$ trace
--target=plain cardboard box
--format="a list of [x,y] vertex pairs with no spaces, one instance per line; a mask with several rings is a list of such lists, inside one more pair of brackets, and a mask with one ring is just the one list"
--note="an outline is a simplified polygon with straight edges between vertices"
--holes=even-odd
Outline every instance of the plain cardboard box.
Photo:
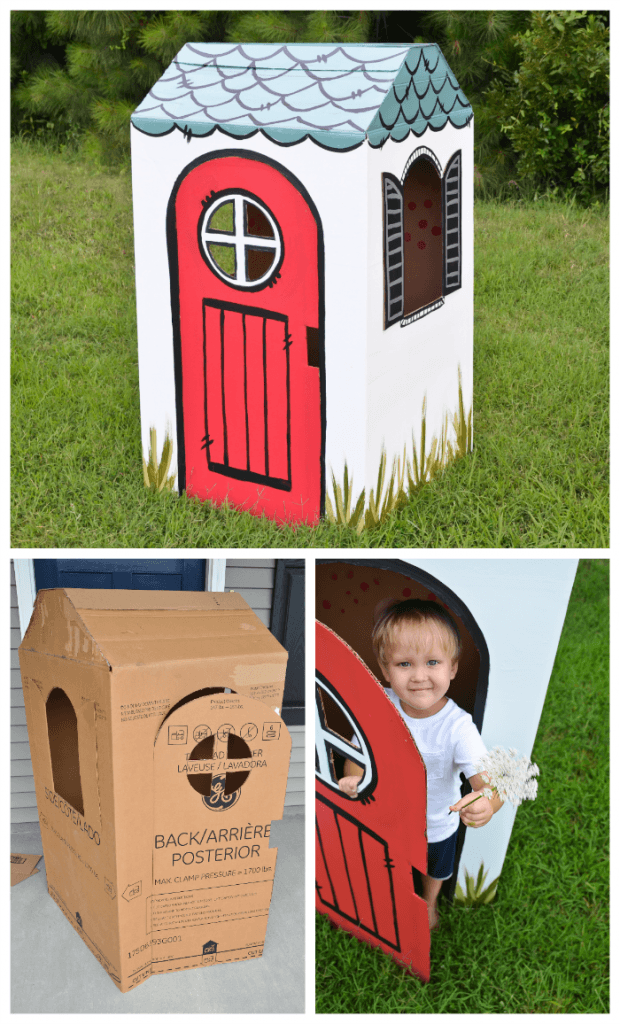
[[128,991],[153,974],[261,956],[265,936],[277,851],[268,847],[271,821],[282,816],[291,744],[287,728],[280,718],[287,654],[238,594],[59,589],[40,592],[19,652],[29,736],[49,893],[122,992]]

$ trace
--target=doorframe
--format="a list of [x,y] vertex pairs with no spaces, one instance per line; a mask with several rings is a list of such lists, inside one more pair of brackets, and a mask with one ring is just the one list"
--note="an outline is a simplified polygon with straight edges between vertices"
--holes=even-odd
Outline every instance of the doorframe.
[[34,568],[34,559],[20,558],[14,558],[13,563],[15,578],[21,639],[23,639],[31,618],[36,597],[36,588]]
[[320,442],[320,503],[319,514],[322,519],[325,513],[325,458],[326,424],[325,353],[325,259],[323,226],[317,207],[305,187],[294,174],[278,161],[259,153],[242,149],[227,148],[201,155],[186,165],[176,179],[168,201],[166,216],[166,234],[170,277],[177,433],[177,478],[179,495],[186,491],[186,467],[183,410],[183,387],[181,349],[179,284],[179,268],[176,223],[176,197],[183,181],[196,167],[211,160],[232,157],[238,157],[269,165],[287,179],[300,194],[315,220],[317,231],[318,309],[318,356],[321,437]]
[[[490,666],[489,650],[483,633],[470,610],[452,589],[429,573],[415,565],[396,559],[366,559],[341,557],[316,559],[316,564],[346,563],[398,573],[425,585],[443,601],[451,607],[469,632],[479,653],[480,661],[472,719],[481,734],[487,696]],[[460,860],[467,829],[461,820],[459,824],[453,874],[441,887],[448,901],[452,902],[457,883]],[[466,779],[461,785],[461,798],[472,792],[470,782]]]
[[[299,701],[281,706],[282,717],[286,724],[305,727],[305,691],[304,687],[306,638],[305,634],[306,618],[305,584],[306,572],[306,564],[304,559],[289,559],[284,558],[276,560],[270,623],[269,628],[273,635],[289,653],[285,681],[285,691],[293,670],[293,665],[300,670],[302,690]],[[292,613],[292,592],[296,583],[301,589],[302,613],[300,622]],[[295,656],[302,662],[301,667],[294,661]],[[297,633],[296,626],[300,626],[300,633]]]

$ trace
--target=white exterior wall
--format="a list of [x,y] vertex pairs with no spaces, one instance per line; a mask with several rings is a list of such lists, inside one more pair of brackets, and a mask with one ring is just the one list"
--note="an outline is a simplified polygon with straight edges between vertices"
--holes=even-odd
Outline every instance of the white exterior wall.
[[[465,603],[484,635],[489,652],[489,681],[481,735],[486,747],[516,748],[520,756],[531,756],[578,563],[577,559],[499,559],[442,559],[410,558],[404,560],[431,574],[447,586]],[[482,861],[487,875],[487,885],[501,873],[516,815],[528,813],[527,801],[519,810],[507,802],[483,830],[467,829],[459,870],[458,882],[465,888],[465,871],[476,876]],[[538,784],[545,786],[542,775]]]
[[322,162],[316,181],[308,179],[306,186],[313,195],[323,221],[325,236],[325,288],[326,302],[325,325],[326,409],[325,486],[328,496],[332,493],[332,470],[338,482],[343,482],[345,459],[357,493],[364,487],[366,440],[368,418],[367,395],[367,310],[363,286],[367,278],[368,226],[366,215],[368,183],[367,149],[365,145],[348,153],[321,150]]
[[[405,444],[410,458],[413,430],[419,446],[423,398],[427,396],[427,453],[433,436],[439,437],[446,411],[450,419],[458,408],[458,366],[462,372],[465,411],[471,406],[473,386],[473,121],[466,128],[456,129],[448,122],[440,132],[427,130],[420,138],[411,135],[400,144],[389,138],[381,150],[367,147],[369,248],[367,297],[368,343],[368,411],[367,486],[375,486],[382,446],[386,447],[389,471],[393,456],[402,455]],[[404,327],[397,323],[384,330],[383,203],[382,174],[390,172],[401,182],[407,159],[421,146],[433,151],[444,172],[449,159],[460,149],[462,154],[461,187],[461,288],[445,296],[443,307]]]
[[366,279],[367,225],[364,216],[367,188],[365,146],[345,154],[323,149],[309,140],[290,147],[278,146],[260,133],[247,140],[234,140],[217,131],[204,139],[193,137],[190,143],[176,130],[165,136],[149,136],[131,127],[141,419],[143,451],[148,452],[150,426],[157,428],[159,454],[167,428],[174,440],[174,472],[177,451],[173,341],[166,228],[167,206],[175,181],[186,165],[200,156],[220,149],[253,151],[278,162],[298,178],[314,201],[322,222],[325,250],[326,461],[327,480],[332,466],[343,467],[345,458],[358,479],[363,478],[366,382],[365,336],[367,311],[362,288]]
[[[442,130],[398,143],[388,140],[380,151],[365,145],[347,153],[324,149],[309,140],[289,147],[278,146],[260,133],[246,140],[234,140],[217,131],[205,138],[192,137],[190,144],[177,129],[165,136],[148,136],[131,127],[141,417],[143,450],[148,454],[150,426],[156,426],[160,455],[166,430],[172,434],[174,450],[172,471],[176,471],[177,451],[174,364],[166,226],[167,203],[177,178],[186,165],[201,155],[221,149],[257,152],[283,165],[305,186],[321,217],[325,250],[325,288],[326,490],[331,493],[331,472],[342,482],[345,460],[357,493],[375,486],[382,446],[386,446],[389,470],[393,456],[411,451],[412,429],[419,436],[422,401],[427,394],[427,449],[434,434],[439,434],[446,410],[451,416],[457,409],[458,365],[462,369],[465,404],[468,410],[473,390],[473,129],[456,130],[448,123]],[[397,324],[383,331],[383,214],[382,173],[389,171],[400,179],[409,155],[422,144],[433,151],[443,167],[459,148],[462,152],[462,287],[446,297],[444,307],[403,328]]]

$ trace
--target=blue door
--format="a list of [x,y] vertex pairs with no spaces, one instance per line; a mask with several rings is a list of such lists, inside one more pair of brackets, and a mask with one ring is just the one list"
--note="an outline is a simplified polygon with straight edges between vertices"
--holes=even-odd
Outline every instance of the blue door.
[[203,591],[205,587],[205,571],[206,563],[204,559],[35,559],[35,578],[37,590],[64,587],[95,589],[106,589]]

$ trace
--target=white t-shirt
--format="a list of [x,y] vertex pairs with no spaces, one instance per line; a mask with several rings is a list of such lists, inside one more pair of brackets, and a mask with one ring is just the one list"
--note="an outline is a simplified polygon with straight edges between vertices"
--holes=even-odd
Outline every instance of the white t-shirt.
[[449,812],[449,807],[461,799],[459,775],[462,771],[467,779],[478,772],[476,766],[479,760],[487,751],[471,715],[465,712],[450,697],[442,709],[431,717],[419,719],[407,716],[401,707],[399,697],[388,687],[385,692],[401,715],[413,738],[425,765],[427,777],[427,842],[439,842],[449,837],[457,830],[460,820],[457,812]]
[[[461,799],[460,786],[460,771],[468,778],[477,773],[477,764],[480,757],[488,752],[471,716],[463,710],[450,698],[438,713],[428,718],[416,719],[405,714],[401,707],[399,698],[389,687],[385,691],[410,731],[425,765],[427,780],[427,842],[439,842],[451,836],[458,828],[460,820],[458,812],[449,812],[449,807]],[[359,746],[357,739],[353,736],[352,745]]]

